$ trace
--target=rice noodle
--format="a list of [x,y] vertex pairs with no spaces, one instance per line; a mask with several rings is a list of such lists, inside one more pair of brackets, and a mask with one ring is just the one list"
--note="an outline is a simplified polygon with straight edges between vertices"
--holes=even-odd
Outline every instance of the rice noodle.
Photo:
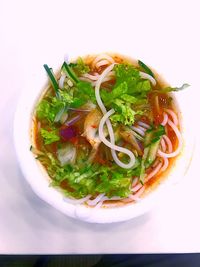
[[108,112],[107,111],[101,99],[99,91],[100,89],[101,84],[104,79],[113,68],[115,64],[113,64],[111,65],[105,69],[99,77],[99,80],[98,78],[97,83],[95,89],[95,94],[97,102],[101,110],[104,115]]
[[78,78],[82,81],[91,82],[91,80],[89,78],[85,77],[80,77]]
[[140,190],[138,190],[138,192],[134,194],[129,195],[129,197],[122,200],[122,202],[128,203],[129,202],[136,201],[140,201],[140,197],[144,191],[145,190],[145,186],[141,186]]
[[137,127],[135,126],[130,126],[131,128],[132,129],[139,134],[143,136],[145,136],[145,132]]
[[161,123],[162,126],[165,126],[167,123],[168,119],[168,116],[165,112],[164,114],[163,121]]
[[160,170],[160,172],[164,172],[167,168],[169,164],[169,162],[168,158],[164,157],[162,157],[164,163]]
[[[120,167],[128,169],[129,168],[133,167],[135,163],[135,157],[133,153],[129,150],[125,148],[115,145],[114,138],[114,134],[113,129],[111,123],[109,124],[107,120],[108,120],[111,115],[115,113],[114,109],[112,109],[106,113],[101,120],[99,126],[99,137],[102,142],[107,146],[111,148],[112,155],[114,160]],[[129,163],[126,164],[119,160],[116,154],[115,150],[123,153],[129,156],[130,158],[130,159]],[[108,130],[110,137],[111,142],[106,139],[103,131],[105,123],[107,123]],[[110,120],[109,121],[110,123]]]
[[87,202],[87,204],[91,206],[95,206],[104,196],[106,194],[99,194],[95,199],[91,200],[89,199]]
[[163,138],[162,137],[161,141],[160,145],[161,144],[162,151],[165,152],[167,147],[166,148],[166,144]]
[[[107,200],[112,200],[110,201],[114,200],[112,201],[117,200],[115,201],[120,200],[123,198],[116,196],[109,198],[105,196],[101,196],[105,194],[101,194],[98,196],[97,197],[95,200],[96,200],[97,198],[96,204],[95,202],[90,202],[88,203],[88,200],[87,203],[87,204],[91,206],[95,206],[94,208],[96,209],[102,207],[100,206],[105,205],[107,206],[111,204],[103,203],[103,202]],[[97,199],[98,197],[99,197],[99,199]],[[88,204],[91,203],[93,204]],[[92,199],[91,201],[93,201]]]
[[[170,154],[173,150],[173,149],[171,141],[167,135],[163,135],[163,140],[164,138],[166,145],[167,143],[167,149]],[[165,152],[164,150],[163,152]]]
[[132,187],[133,187],[137,184],[138,180],[138,179],[139,178],[135,177],[132,182]]
[[177,116],[174,111],[173,111],[170,109],[165,109],[165,110],[172,118],[173,122],[177,127],[178,123],[178,119]]
[[171,128],[172,128],[176,135],[178,139],[178,146],[176,150],[174,152],[170,153],[165,153],[160,150],[158,150],[158,155],[162,157],[164,157],[171,158],[177,156],[180,152],[182,148],[182,138],[179,130],[175,124],[169,119],[168,118],[168,123]]
[[132,192],[136,192],[143,186],[141,185],[143,184],[139,183],[131,189]]
[[159,172],[162,166],[162,163],[161,162],[157,164],[156,168],[151,171],[145,178],[145,184],[147,182],[154,176]]
[[102,60],[97,63],[96,62],[96,67],[97,69],[102,66],[108,65],[110,62],[109,61],[105,59],[106,60]]
[[[109,76],[108,76],[104,78],[102,82],[103,83],[109,81],[113,79],[113,77]],[[91,83],[93,84],[91,85],[96,86],[97,82],[98,81],[95,81]]]
[[82,204],[88,200],[91,196],[92,195],[87,195],[86,197],[79,199],[75,199],[64,197],[63,199],[64,201],[69,203],[72,204],[77,205],[78,204]]
[[97,63],[98,62],[101,60],[105,59],[111,63],[114,63],[114,59],[110,56],[106,54],[100,54],[102,55],[98,55],[93,61],[92,64],[93,68]]
[[143,127],[147,129],[151,128],[150,127],[149,125],[141,121],[138,121],[138,125]]
[[129,198],[131,198],[133,200],[138,201],[140,196],[141,196],[145,189],[145,186],[143,186],[140,188],[141,189],[137,191],[137,193],[130,195]]
[[91,80],[96,80],[94,81],[98,80],[99,76],[99,74],[95,75],[91,75],[91,74],[86,73],[81,76],[87,78]]
[[[99,127],[99,136],[102,142],[111,148],[111,152],[114,160],[116,164],[123,168],[131,168],[135,163],[135,157],[133,153],[129,150],[115,145],[115,139],[113,130],[112,125],[109,119],[109,117],[115,112],[112,108],[108,113],[101,99],[99,90],[102,82],[107,75],[113,68],[115,64],[112,64],[103,71],[99,78],[95,87],[95,94],[97,102],[101,110],[104,115],[100,122]],[[130,163],[126,164],[120,161],[117,156],[115,150],[119,151],[126,154],[130,157]],[[106,123],[108,130],[108,131],[110,138],[110,142],[106,139],[104,133],[103,129],[105,123]]]
[[140,72],[140,77],[143,79],[148,79],[152,84],[154,87],[156,84],[156,80],[150,75],[146,73],[140,71],[139,74]]

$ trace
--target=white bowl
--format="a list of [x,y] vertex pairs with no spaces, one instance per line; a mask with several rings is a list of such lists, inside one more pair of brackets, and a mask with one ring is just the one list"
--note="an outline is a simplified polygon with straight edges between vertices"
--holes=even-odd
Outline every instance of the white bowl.
[[[43,170],[42,170],[30,149],[31,142],[30,133],[33,109],[44,88],[47,83],[47,78],[45,72],[41,66],[36,75],[28,77],[30,79],[20,99],[16,113],[14,125],[14,140],[20,166],[26,179],[36,194],[42,199],[65,214],[74,218],[93,223],[108,223],[124,221],[138,216],[144,213],[153,207],[161,198],[166,197],[170,190],[174,190],[173,185],[183,178],[191,160],[193,148],[194,140],[189,128],[191,115],[191,111],[187,110],[189,98],[188,99],[189,94],[187,90],[176,94],[176,98],[178,102],[182,116],[184,147],[182,154],[176,161],[176,165],[165,180],[154,190],[139,202],[119,207],[94,209],[81,205],[76,205],[65,202],[63,195],[53,187],[49,187],[49,181]],[[60,66],[60,63],[54,67]]]

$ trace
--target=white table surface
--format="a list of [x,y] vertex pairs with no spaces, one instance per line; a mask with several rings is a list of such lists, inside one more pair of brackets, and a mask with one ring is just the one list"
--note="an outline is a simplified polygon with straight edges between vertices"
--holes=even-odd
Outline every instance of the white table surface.
[[[171,66],[167,75],[176,77],[179,82],[181,78],[172,67],[173,62],[180,68],[185,78],[184,82],[192,83],[198,97],[200,88],[197,82],[200,76],[198,68],[200,56],[199,28],[200,22],[198,1],[117,1],[110,0],[92,1],[84,1],[1,1],[0,10],[0,78],[1,93],[0,100],[0,246],[0,253],[4,254],[9,253],[43,253],[140,253],[181,252],[200,252],[200,190],[199,157],[200,153],[198,135],[195,153],[190,169],[182,182],[172,188],[169,199],[145,215],[127,222],[107,225],[89,224],[71,219],[51,207],[37,197],[25,180],[18,166],[13,144],[13,123],[14,113],[21,90],[25,87],[28,91],[28,75],[35,75],[35,68],[39,67],[38,71],[42,71],[42,63],[51,63],[57,55],[62,59],[63,51],[83,54],[94,50],[103,51],[117,51],[124,53],[132,48],[132,54],[151,62],[156,55],[154,66],[161,70],[164,64]],[[193,120],[199,121],[197,115]],[[198,113],[199,106],[195,107]]]

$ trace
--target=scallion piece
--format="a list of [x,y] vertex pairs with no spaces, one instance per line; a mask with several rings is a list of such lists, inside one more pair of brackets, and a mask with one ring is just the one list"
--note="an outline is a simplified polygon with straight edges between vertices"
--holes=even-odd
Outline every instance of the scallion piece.
[[68,73],[69,78],[70,78],[76,83],[80,82],[79,81],[78,77],[76,75],[71,68],[65,61],[62,66],[62,68],[66,73],[67,75]]
[[142,61],[138,60],[138,64],[146,73],[150,75],[154,78],[154,75],[150,68],[144,63]]
[[45,64],[43,65],[48,75],[52,85],[55,91],[57,97],[58,95],[59,97],[59,87],[55,77],[54,76],[53,72],[52,71],[48,66],[49,65]]

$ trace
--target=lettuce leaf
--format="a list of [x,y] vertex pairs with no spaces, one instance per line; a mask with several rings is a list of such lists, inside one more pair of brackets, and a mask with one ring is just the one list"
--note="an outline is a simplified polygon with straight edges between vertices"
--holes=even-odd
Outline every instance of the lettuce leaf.
[[96,164],[88,164],[81,168],[78,168],[78,166],[73,166],[73,169],[70,165],[66,165],[62,167],[57,164],[56,169],[53,161],[52,169],[49,165],[48,171],[50,175],[53,179],[52,186],[60,186],[64,180],[68,185],[69,189],[64,189],[65,194],[72,197],[77,198],[81,198],[89,194],[95,196],[100,193],[104,193],[107,197],[118,196],[123,197],[127,197],[132,192],[130,191],[132,180],[132,175],[134,170],[123,170],[114,164],[113,168]]
[[38,119],[43,120],[47,120],[51,123],[53,122],[56,115],[57,111],[56,111],[51,108],[51,104],[46,100],[43,100],[37,105],[36,110],[36,115]]
[[134,111],[130,105],[131,104],[120,99],[116,99],[113,101],[113,105],[116,112],[116,114],[113,114],[110,118],[112,122],[116,122],[121,123],[125,125],[131,125],[134,123],[135,119],[135,115],[137,114],[142,115],[143,113],[143,112],[139,110],[140,111]]
[[125,82],[127,83],[128,88],[130,88],[135,87],[135,86],[138,82],[140,79],[140,77],[139,70],[138,70],[133,66],[129,64],[118,64],[116,65],[115,65],[114,69],[116,77],[116,85],[114,86],[117,86],[122,83]]
[[44,129],[42,127],[40,133],[43,138],[45,146],[46,145],[47,145],[60,140],[60,138],[57,131],[58,130],[48,131]]
[[78,58],[76,63],[70,63],[69,66],[79,75],[87,73],[90,71],[90,67],[84,63],[83,59],[80,57]]

